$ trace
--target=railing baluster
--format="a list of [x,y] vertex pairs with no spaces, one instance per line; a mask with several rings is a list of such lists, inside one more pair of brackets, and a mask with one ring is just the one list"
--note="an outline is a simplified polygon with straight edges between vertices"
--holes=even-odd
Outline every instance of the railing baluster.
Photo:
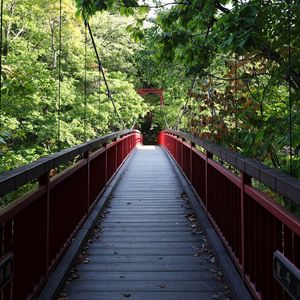
[[241,209],[240,213],[241,217],[241,222],[240,226],[241,226],[241,255],[242,275],[244,281],[245,271],[245,185],[251,185],[251,177],[246,174],[247,173],[241,172]]
[[206,154],[205,167],[205,205],[206,213],[208,210],[208,191],[209,177],[208,172],[209,174],[208,169],[208,159],[212,159],[213,158],[213,154],[207,151],[206,150],[205,156]]
[[50,258],[49,249],[49,243],[50,235],[49,237],[50,225],[50,172],[48,172],[42,176],[38,179],[40,187],[45,186],[46,188],[46,230],[45,235],[46,241],[45,248],[45,274],[49,275],[49,262]]

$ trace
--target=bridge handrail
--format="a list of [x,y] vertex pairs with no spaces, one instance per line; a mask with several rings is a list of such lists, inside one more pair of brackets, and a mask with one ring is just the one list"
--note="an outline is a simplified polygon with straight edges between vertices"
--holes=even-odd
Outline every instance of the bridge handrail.
[[100,137],[86,142],[85,143],[68,148],[39,159],[33,162],[12,170],[5,172],[0,175],[0,197],[1,197],[10,192],[33,180],[38,178],[58,166],[71,160],[77,156],[85,153],[100,147],[104,144],[110,141],[121,137],[131,133],[139,132],[138,130],[128,129],[121,131],[117,132]]
[[[73,241],[75,235],[93,211],[94,207],[98,205],[98,209],[103,205],[101,197],[125,161],[142,141],[142,134],[136,130],[126,130],[104,136],[77,146],[55,153],[23,167],[1,174],[0,186],[2,195],[19,187],[34,179],[38,181],[38,186],[33,188],[4,207],[0,209],[0,272],[5,279],[0,279],[0,290],[5,299],[35,299],[69,246]],[[51,170],[68,161],[72,164],[51,177]],[[77,156],[78,160],[72,161]]]
[[[175,161],[188,181],[205,213],[219,236],[232,259],[243,280],[250,290],[255,299],[281,299],[286,292],[293,293],[292,287],[300,284],[286,284],[284,280],[293,274],[299,274],[300,264],[300,219],[271,198],[269,191],[263,191],[252,181],[253,177],[267,186],[299,205],[299,180],[268,167],[252,159],[245,158],[241,155],[225,149],[208,141],[200,139],[190,134],[172,130],[166,130],[159,133],[158,141]],[[235,166],[234,171],[230,168],[223,162],[227,162],[231,166]],[[203,148],[197,149],[197,145]],[[235,170],[239,170],[238,175]]]
[[171,134],[181,138],[201,147],[210,153],[215,155],[235,168],[256,179],[270,188],[300,206],[300,180],[278,170],[271,168],[256,160],[247,158],[240,154],[229,150],[219,145],[217,145],[207,140],[201,139],[189,133],[173,130],[164,130],[162,132]]

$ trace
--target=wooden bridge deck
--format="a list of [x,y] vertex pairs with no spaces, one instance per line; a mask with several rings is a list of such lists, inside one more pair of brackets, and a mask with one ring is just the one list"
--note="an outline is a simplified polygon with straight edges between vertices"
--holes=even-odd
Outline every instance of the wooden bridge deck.
[[66,287],[67,296],[72,300],[94,299],[101,300],[110,299],[115,300],[119,299],[168,300],[185,299],[225,299],[225,283],[218,278],[219,271],[214,261],[214,257],[208,249],[206,239],[194,218],[183,192],[181,185],[168,159],[161,148],[154,146],[143,146],[135,152],[133,157],[124,172],[114,191],[105,215],[100,224],[100,236],[89,245],[87,258],[84,263],[77,265],[79,278],[71,281]]

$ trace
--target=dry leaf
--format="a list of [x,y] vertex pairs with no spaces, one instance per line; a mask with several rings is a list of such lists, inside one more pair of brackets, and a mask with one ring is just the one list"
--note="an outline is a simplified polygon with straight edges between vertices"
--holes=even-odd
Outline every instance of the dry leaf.
[[127,297],[131,297],[131,294],[129,293],[123,293],[123,296],[129,298]]

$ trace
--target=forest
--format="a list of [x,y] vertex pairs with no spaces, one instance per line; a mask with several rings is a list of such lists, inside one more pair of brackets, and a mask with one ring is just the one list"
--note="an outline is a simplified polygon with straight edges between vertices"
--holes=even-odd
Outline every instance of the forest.
[[[207,139],[294,176],[300,178],[300,118],[299,103],[300,71],[300,0],[213,0],[155,1],[150,4],[133,0],[2,0],[1,29],[1,89],[0,112],[0,173],[25,164],[51,153],[108,133],[126,128],[141,129],[146,136],[155,135],[160,129],[171,128],[189,132],[203,139]],[[110,98],[101,75],[90,35],[85,24],[86,19],[91,27],[109,88]],[[155,95],[139,96],[136,90],[141,87],[162,88],[164,92],[164,106],[159,106],[159,98]]]

